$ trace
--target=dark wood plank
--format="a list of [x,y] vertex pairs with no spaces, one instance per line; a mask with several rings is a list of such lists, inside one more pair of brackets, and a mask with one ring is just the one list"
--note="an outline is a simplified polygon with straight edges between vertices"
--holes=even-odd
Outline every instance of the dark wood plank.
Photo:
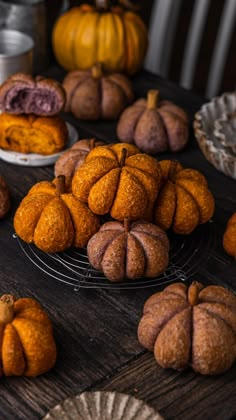
[[85,291],[76,292],[72,289],[51,281],[45,276],[39,276],[36,268],[28,267],[29,273],[24,272],[25,263],[21,265],[15,264],[15,268],[18,272],[17,278],[8,281],[11,274],[8,269],[1,278],[1,294],[9,291],[19,297],[24,296],[35,297],[43,306],[53,321],[55,336],[58,348],[58,359],[55,368],[49,373],[41,377],[32,379],[20,378],[5,378],[0,381],[0,408],[1,418],[8,418],[15,413],[20,418],[37,418],[45,413],[48,409],[67,396],[80,392],[85,388],[107,376],[131,359],[140,352],[135,332],[137,321],[135,316],[122,310],[119,306],[115,307],[114,302],[106,295],[95,291],[83,292]]
[[145,401],[159,412],[164,418],[169,419],[199,420],[206,419],[231,419],[235,418],[236,410],[236,389],[235,385],[236,365],[229,371],[222,375],[214,377],[207,377],[195,374],[190,368],[183,372],[162,369],[156,362],[151,353],[146,353],[128,365],[128,367],[124,367],[119,373],[91,389],[91,391],[99,390],[123,392],[132,395]]

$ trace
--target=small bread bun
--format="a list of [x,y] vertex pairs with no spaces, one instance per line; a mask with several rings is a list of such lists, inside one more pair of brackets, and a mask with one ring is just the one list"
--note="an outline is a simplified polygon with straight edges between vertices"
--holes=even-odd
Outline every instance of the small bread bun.
[[28,115],[13,115],[4,113],[0,115],[0,148],[11,151],[14,151],[24,153],[36,153],[44,155],[49,155],[63,150],[68,139],[68,132],[66,124],[63,119],[57,116],[51,117],[38,117],[32,114]]
[[54,116],[63,110],[66,98],[65,91],[61,84],[55,80],[38,76],[34,78],[30,75],[22,73],[16,73],[8,78],[0,87],[0,109],[4,112],[15,114],[29,114],[33,113],[39,116]]

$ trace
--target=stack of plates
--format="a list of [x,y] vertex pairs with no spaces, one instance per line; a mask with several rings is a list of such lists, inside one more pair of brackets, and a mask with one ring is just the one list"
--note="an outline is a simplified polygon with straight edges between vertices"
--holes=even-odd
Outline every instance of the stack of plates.
[[226,93],[218,97],[214,98],[209,102],[204,104],[195,115],[193,126],[196,138],[201,149],[204,155],[209,162],[215,166],[215,168],[222,172],[226,175],[236,179],[236,92]]

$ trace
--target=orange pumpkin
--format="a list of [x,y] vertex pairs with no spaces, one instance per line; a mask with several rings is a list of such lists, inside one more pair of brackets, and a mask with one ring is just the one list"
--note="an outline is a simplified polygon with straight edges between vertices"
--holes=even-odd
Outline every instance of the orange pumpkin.
[[53,334],[51,322],[39,303],[33,299],[27,298],[17,299],[11,295],[3,295],[0,299],[0,341],[1,345],[0,350],[1,354],[0,367],[0,375],[11,376],[35,376],[43,374],[53,367],[56,361],[57,352]]
[[223,240],[223,245],[224,249],[228,255],[229,255],[236,258],[236,213],[234,213],[230,218],[228,221],[226,229],[224,233]]
[[129,74],[133,74],[139,70],[143,62],[147,47],[147,28],[139,16],[135,13],[131,11],[126,11],[118,6],[107,9],[107,1],[97,1],[97,7],[91,6],[87,4],[72,8],[61,16],[56,22],[53,30],[52,43],[55,56],[61,66],[69,71],[77,69],[86,70],[90,68],[97,62],[103,63],[105,69],[111,71],[126,72]]
[[39,182],[32,187],[27,195],[22,201],[15,214],[14,219],[14,226],[16,234],[23,240],[28,243],[33,243],[40,249],[46,252],[60,252],[72,246],[79,247],[84,247],[90,238],[99,228],[99,218],[91,212],[87,206],[70,193],[65,193],[65,177],[61,176],[55,179],[55,184],[47,181]]

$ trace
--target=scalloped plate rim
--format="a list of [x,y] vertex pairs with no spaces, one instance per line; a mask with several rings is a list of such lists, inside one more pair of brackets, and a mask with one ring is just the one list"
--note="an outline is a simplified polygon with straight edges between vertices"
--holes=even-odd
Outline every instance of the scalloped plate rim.
[[225,92],[220,96],[212,98],[211,100],[203,104],[200,108],[195,114],[193,124],[194,134],[198,144],[201,150],[207,161],[211,163],[217,170],[234,179],[236,179],[236,154],[226,148],[222,144],[221,147],[217,147],[216,140],[219,144],[219,140],[214,136],[214,128],[212,124],[211,130],[204,130],[203,121],[205,117],[205,113],[209,106],[214,107],[218,103],[225,106],[222,111],[221,115],[225,112],[231,112],[228,105],[232,96],[232,99],[236,106],[236,92]]
[[235,155],[236,153],[236,141],[231,141],[228,136],[228,134],[227,127],[224,127],[224,123],[228,125],[228,129],[230,129],[236,133],[235,126],[236,128],[236,112],[234,113],[224,113],[221,118],[216,119],[215,124],[214,134],[215,136],[226,149],[227,150],[231,151],[231,149]]
[[[133,395],[115,391],[85,391],[72,397],[69,397],[63,400],[48,411],[42,419],[43,420],[51,420],[71,418],[70,415],[70,411],[72,411],[67,408],[74,402],[76,407],[76,402],[86,400],[89,396],[88,402],[91,403],[91,398],[95,400],[97,396],[101,398],[106,398],[106,403],[110,396],[112,405],[115,398],[129,401],[134,404],[140,405],[147,410],[147,416],[144,418],[150,418],[157,420],[164,420],[161,414],[143,400],[134,396]],[[75,420],[81,418],[81,419],[84,417],[77,417],[76,415]],[[94,417],[90,414],[90,420]],[[107,411],[103,414],[107,414]],[[108,406],[105,407],[107,410]],[[122,418],[119,416],[120,420]],[[68,417],[64,417],[68,415]]]

